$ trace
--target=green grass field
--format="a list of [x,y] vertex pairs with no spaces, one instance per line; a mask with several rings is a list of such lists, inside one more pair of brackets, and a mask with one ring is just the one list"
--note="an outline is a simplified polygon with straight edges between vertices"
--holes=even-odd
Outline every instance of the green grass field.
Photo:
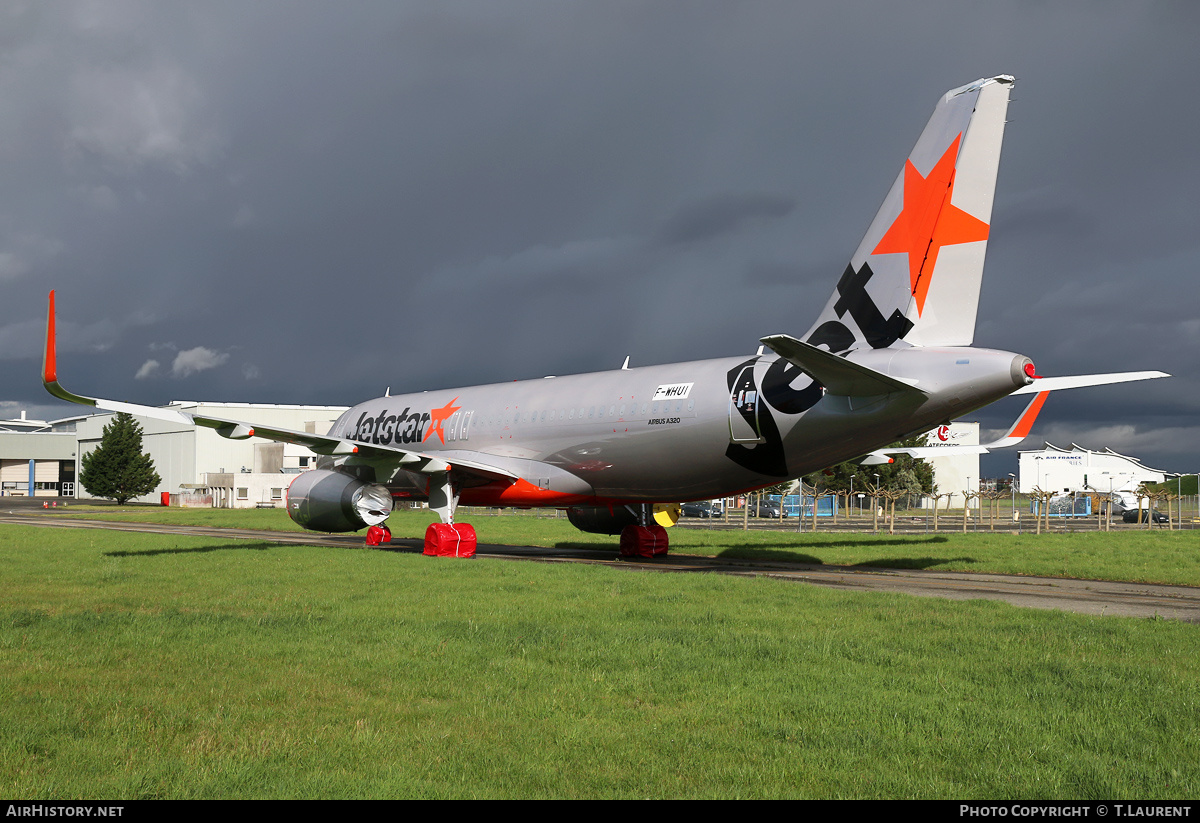
[[[1004,605],[842,592],[775,580],[637,573],[622,569],[488,560],[448,561],[389,551],[274,546],[266,543],[1,525],[0,530],[0,783],[8,796],[25,798],[350,797],[722,797],[1193,798],[1200,792],[1200,627],[1168,621],[1087,617]],[[864,549],[830,545],[819,553]]]
[[[670,533],[672,552],[749,559],[775,559],[842,565],[859,565],[1056,576],[1076,578],[1153,582],[1200,586],[1200,531],[1129,530],[1106,533],[1058,534],[961,533],[951,530],[935,534],[881,535],[846,533],[800,533],[793,531],[748,531],[673,528]],[[282,509],[246,510],[134,507],[115,511],[113,507],[75,507],[53,511],[54,515],[186,525],[300,531]],[[479,514],[465,519],[475,524],[481,543],[569,548],[617,547],[618,538],[579,532],[564,518]],[[430,511],[396,511],[388,522],[396,537],[420,538],[435,516]]]

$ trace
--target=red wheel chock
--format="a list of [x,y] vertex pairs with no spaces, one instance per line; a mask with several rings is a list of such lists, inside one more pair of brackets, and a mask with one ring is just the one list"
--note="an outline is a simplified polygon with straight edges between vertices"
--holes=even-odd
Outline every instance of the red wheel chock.
[[424,540],[424,554],[429,556],[470,558],[476,555],[477,539],[474,528],[468,524],[454,524],[432,523],[427,529]]
[[627,526],[622,530],[619,549],[621,557],[633,557],[648,558],[666,556],[669,542],[666,530],[663,526],[655,524],[650,526],[643,526],[633,525]]

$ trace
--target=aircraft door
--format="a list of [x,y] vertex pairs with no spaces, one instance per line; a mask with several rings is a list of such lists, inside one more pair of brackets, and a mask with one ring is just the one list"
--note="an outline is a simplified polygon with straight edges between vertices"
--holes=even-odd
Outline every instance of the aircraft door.
[[759,424],[759,410],[762,402],[754,376],[754,363],[742,367],[734,381],[730,396],[728,417],[729,421],[730,439],[731,443],[761,443],[766,441],[761,434],[761,428]]

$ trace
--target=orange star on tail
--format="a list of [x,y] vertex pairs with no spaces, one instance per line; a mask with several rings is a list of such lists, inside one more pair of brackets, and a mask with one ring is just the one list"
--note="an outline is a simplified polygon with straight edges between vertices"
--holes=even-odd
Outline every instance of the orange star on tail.
[[939,251],[942,246],[986,240],[989,232],[989,225],[951,204],[957,155],[962,136],[960,132],[927,176],[922,177],[910,160],[905,162],[902,210],[871,254],[908,253],[911,287],[917,303],[918,315],[922,311]]

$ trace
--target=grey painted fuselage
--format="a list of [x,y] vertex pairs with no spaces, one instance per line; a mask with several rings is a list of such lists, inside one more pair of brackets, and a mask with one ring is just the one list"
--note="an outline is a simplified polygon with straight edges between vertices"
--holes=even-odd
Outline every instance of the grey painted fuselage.
[[[503,504],[556,506],[605,501],[674,502],[711,498],[782,482],[863,454],[993,402],[1030,382],[1022,370],[1028,359],[1008,352],[958,347],[882,349],[850,352],[846,358],[922,390],[861,397],[832,395],[797,367],[773,354],[689,362],[376,398],[351,408],[335,423],[330,435],[420,451],[450,461],[481,462],[509,472],[526,483],[504,484]],[[399,492],[420,498],[427,487],[425,477],[377,463],[378,479]],[[467,473],[459,478],[464,502],[491,502],[486,482]],[[338,460],[352,466],[370,461],[352,456]]]

